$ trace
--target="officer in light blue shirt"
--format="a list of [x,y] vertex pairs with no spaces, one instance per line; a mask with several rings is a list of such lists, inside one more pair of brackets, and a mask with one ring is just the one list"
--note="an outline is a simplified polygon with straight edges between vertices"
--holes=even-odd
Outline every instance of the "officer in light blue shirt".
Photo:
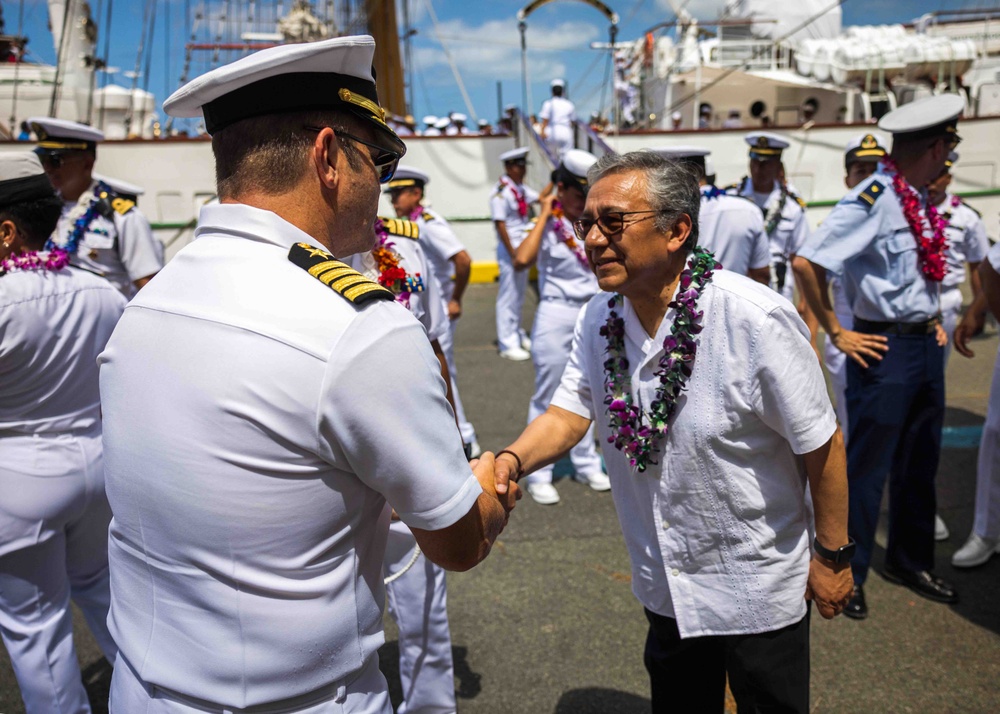
[[[796,255],[795,266],[801,289],[832,343],[847,355],[849,533],[858,545],[852,563],[856,591],[844,614],[859,620],[868,615],[863,589],[870,564],[886,475],[890,491],[889,535],[884,570],[885,576],[934,601],[957,602],[955,588],[933,574],[934,554],[935,477],[938,465],[944,412],[943,332],[940,327],[940,294],[945,265],[942,244],[935,249],[927,214],[926,185],[940,174],[949,153],[960,140],[955,127],[965,102],[956,95],[938,95],[908,104],[882,117],[879,127],[893,134],[893,150],[872,175],[846,195]],[[853,314],[853,329],[843,329],[831,306],[826,284],[827,270],[841,277]],[[929,250],[918,251],[919,241],[929,242]],[[910,217],[904,211],[904,203],[913,206]]]

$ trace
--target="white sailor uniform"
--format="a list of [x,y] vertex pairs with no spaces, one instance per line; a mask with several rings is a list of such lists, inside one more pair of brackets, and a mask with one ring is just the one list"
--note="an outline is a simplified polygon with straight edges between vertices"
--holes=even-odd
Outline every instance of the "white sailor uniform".
[[[438,212],[421,206],[420,213],[414,218],[420,230],[420,243],[429,262],[432,275],[436,280],[440,297],[446,307],[453,294],[454,284],[452,258],[466,249],[447,222]],[[474,426],[468,421],[459,395],[454,354],[454,336],[458,320],[448,320],[448,331],[438,339],[449,366],[453,399],[460,429],[464,443],[470,444],[478,440]]]
[[742,197],[728,195],[714,186],[704,186],[701,190],[702,197],[699,213],[699,246],[713,253],[717,261],[726,269],[746,276],[750,270],[768,267],[771,260],[768,239],[760,212],[753,203]]
[[977,264],[984,260],[990,248],[988,237],[980,214],[970,206],[951,194],[947,194],[943,202],[936,207],[947,224],[945,234],[947,241],[945,257],[947,262],[947,272],[941,284],[941,302],[942,324],[950,340],[945,349],[945,362],[946,366],[952,347],[952,336],[961,314],[963,301],[960,288],[966,277],[966,264]]
[[[834,405],[838,420],[841,427],[846,445],[849,438],[846,392],[847,386],[847,356],[834,345],[832,340],[827,336],[824,345],[824,362],[829,376],[834,397]],[[841,278],[832,273],[828,273],[827,278],[830,291],[833,309],[839,323],[844,329],[852,329],[853,323],[853,316]]]
[[756,194],[750,177],[746,177],[738,183],[727,188],[728,193],[747,198],[754,202],[762,212],[770,247],[772,287],[790,301],[794,300],[794,281],[789,262],[791,258],[807,240],[809,232],[805,208],[800,199],[790,190],[782,188],[781,184],[776,180],[769,195]]
[[75,202],[66,202],[52,239],[54,245],[65,246],[75,232],[79,233],[76,252],[71,262],[103,276],[129,299],[137,292],[133,281],[155,274],[163,267],[163,248],[152,232],[149,222],[131,199],[118,194],[108,185],[95,180],[89,189]]
[[405,524],[436,531],[464,517],[482,492],[464,457],[439,369],[423,327],[385,290],[332,259],[306,234],[271,212],[236,203],[203,207],[196,236],[130,304],[100,361],[108,495],[115,515],[111,528],[112,603],[109,624],[120,649],[111,691],[111,712],[130,714],[156,701],[157,711],[195,712],[257,707],[259,712],[390,712],[390,706],[375,654],[382,643],[382,567],[391,503]]
[[[497,256],[499,267],[499,282],[496,307],[498,345],[500,352],[521,348],[527,335],[520,326],[521,312],[528,280],[528,270],[515,271],[512,258],[498,235]],[[490,200],[491,218],[495,221],[503,221],[512,247],[516,250],[525,236],[529,226],[530,204],[538,200],[540,194],[526,185],[516,185],[510,177],[505,175],[499,181]]]
[[573,147],[573,125],[576,119],[575,106],[572,102],[564,97],[552,96],[544,102],[538,116],[540,120],[548,120],[546,142],[558,157]]
[[59,271],[12,271],[0,277],[0,443],[0,633],[9,654],[28,714],[74,713],[90,712],[73,643],[70,598],[80,607],[104,655],[113,662],[117,651],[106,622],[109,604],[107,529],[112,515],[105,495],[97,359],[123,311],[125,300],[109,283],[85,271],[70,267]]
[[[399,666],[404,700],[396,714],[428,712],[447,714],[456,712],[452,651],[447,609],[446,572],[420,553],[411,564],[418,546],[410,528],[400,520],[391,520],[383,565],[388,609],[398,628]],[[381,219],[389,230],[392,249],[399,257],[399,265],[412,277],[420,276],[419,290],[411,293],[407,302],[409,309],[423,326],[430,340],[439,340],[449,334],[448,320],[427,260],[421,247],[423,233],[407,229],[414,223],[395,219]],[[373,272],[367,254],[353,256],[349,262],[359,272],[377,281],[377,269]]]
[[[575,326],[580,310],[599,290],[596,278],[585,262],[581,242],[574,236],[572,225],[565,217],[552,217],[548,222],[543,233],[537,259],[539,290],[539,302],[531,335],[531,351],[535,372],[535,390],[529,406],[528,423],[533,421],[546,411],[558,386],[569,357]],[[590,476],[602,474],[602,461],[596,450],[592,424],[582,439],[571,450],[569,455],[578,478],[587,483]],[[553,465],[536,470],[527,477],[527,483],[552,483]],[[565,241],[566,236],[572,237],[581,253],[581,257]]]
[[[986,417],[981,438],[977,466],[977,476],[973,533],[979,537],[993,541],[1000,540],[1000,351],[995,359]],[[996,244],[991,247],[986,258],[994,270],[1000,273],[1000,244]]]

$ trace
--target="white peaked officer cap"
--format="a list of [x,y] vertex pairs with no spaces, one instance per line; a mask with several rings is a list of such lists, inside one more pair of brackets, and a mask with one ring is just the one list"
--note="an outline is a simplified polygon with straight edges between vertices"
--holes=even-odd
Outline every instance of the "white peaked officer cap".
[[455,113],[451,114],[451,120],[455,122],[465,122],[469,119],[464,113]]
[[126,196],[137,197],[142,196],[145,192],[144,188],[123,180],[94,173],[93,172],[92,178],[105,184],[116,192]]
[[14,204],[56,196],[55,192],[43,169],[38,156],[31,151],[21,150],[17,151],[0,151],[0,207],[6,207]]
[[438,121],[438,117],[434,115],[426,115],[421,120],[424,124],[429,126],[434,125]]
[[346,110],[370,124],[385,144],[402,155],[406,147],[386,122],[384,109],[379,105],[372,62],[376,44],[371,36],[361,35],[340,37],[316,42],[284,45],[262,50],[201,75],[180,88],[163,103],[164,111],[171,116],[186,118],[204,116],[207,131],[211,135],[243,119],[287,112],[332,109]]
[[879,128],[898,136],[915,139],[953,133],[957,138],[957,121],[965,107],[964,99],[954,94],[944,94],[924,98],[904,105],[884,115],[878,123]]
[[550,83],[550,88],[564,88],[566,83],[564,79],[560,78],[554,78]]
[[386,185],[386,191],[390,191],[394,189],[413,187],[421,188],[429,182],[430,178],[427,173],[414,167],[399,165],[392,178]]
[[754,132],[747,134],[744,138],[750,149],[749,153],[751,158],[765,161],[771,159],[779,158],[783,150],[789,147],[790,143],[782,136],[768,132]]
[[577,149],[571,149],[564,153],[559,164],[551,176],[553,183],[561,183],[565,186],[575,186],[585,193],[589,190],[588,171],[598,160],[596,156],[588,152]]
[[452,120],[448,117],[443,117],[438,119],[434,125],[435,128],[440,129],[444,129],[450,126]]
[[525,160],[530,150],[529,147],[520,147],[504,152],[499,156],[499,160],[504,163],[520,160]]
[[689,145],[673,145],[670,146],[653,149],[654,152],[666,158],[679,159],[685,158],[704,157],[710,155],[710,149],[701,146]]
[[38,140],[37,149],[43,152],[54,152],[74,150],[93,150],[97,143],[104,142],[104,133],[90,126],[71,121],[45,117],[33,117],[28,119],[28,123]]
[[876,163],[884,157],[887,152],[884,146],[876,135],[868,133],[853,138],[847,145],[845,149],[845,166],[858,162]]

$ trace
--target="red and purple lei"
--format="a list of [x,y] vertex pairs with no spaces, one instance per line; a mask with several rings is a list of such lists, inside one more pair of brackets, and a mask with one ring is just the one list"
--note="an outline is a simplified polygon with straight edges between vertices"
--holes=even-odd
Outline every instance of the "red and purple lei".
[[675,298],[668,306],[676,311],[669,335],[665,338],[656,376],[660,383],[648,414],[633,403],[628,360],[625,355],[624,321],[615,310],[622,305],[622,295],[614,294],[609,301],[610,313],[605,325],[600,328],[600,335],[606,338],[608,357],[604,364],[606,404],[612,434],[607,440],[627,457],[631,466],[641,473],[651,464],[655,464],[656,442],[667,435],[678,400],[692,371],[697,349],[696,337],[702,330],[703,311],[696,311],[697,302],[705,287],[711,280],[714,271],[721,268],[710,252],[697,247],[681,275]]
[[947,271],[947,264],[945,259],[946,239],[945,230],[947,223],[934,206],[928,203],[922,213],[920,195],[905,179],[893,160],[887,156],[881,160],[887,171],[891,174],[893,187],[901,206],[903,213],[916,240],[921,271],[927,279],[941,283]]

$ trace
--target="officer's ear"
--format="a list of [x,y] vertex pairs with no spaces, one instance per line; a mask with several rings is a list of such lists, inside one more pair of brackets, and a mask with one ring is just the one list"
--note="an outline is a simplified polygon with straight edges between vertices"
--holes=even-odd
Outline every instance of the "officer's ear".
[[7,219],[0,222],[0,243],[5,255],[9,252],[13,252],[20,243],[20,235],[16,224],[11,219]]
[[343,155],[344,151],[332,127],[324,127],[317,133],[310,152],[311,163],[321,184],[328,189],[335,189],[341,172],[340,162],[347,159]]

